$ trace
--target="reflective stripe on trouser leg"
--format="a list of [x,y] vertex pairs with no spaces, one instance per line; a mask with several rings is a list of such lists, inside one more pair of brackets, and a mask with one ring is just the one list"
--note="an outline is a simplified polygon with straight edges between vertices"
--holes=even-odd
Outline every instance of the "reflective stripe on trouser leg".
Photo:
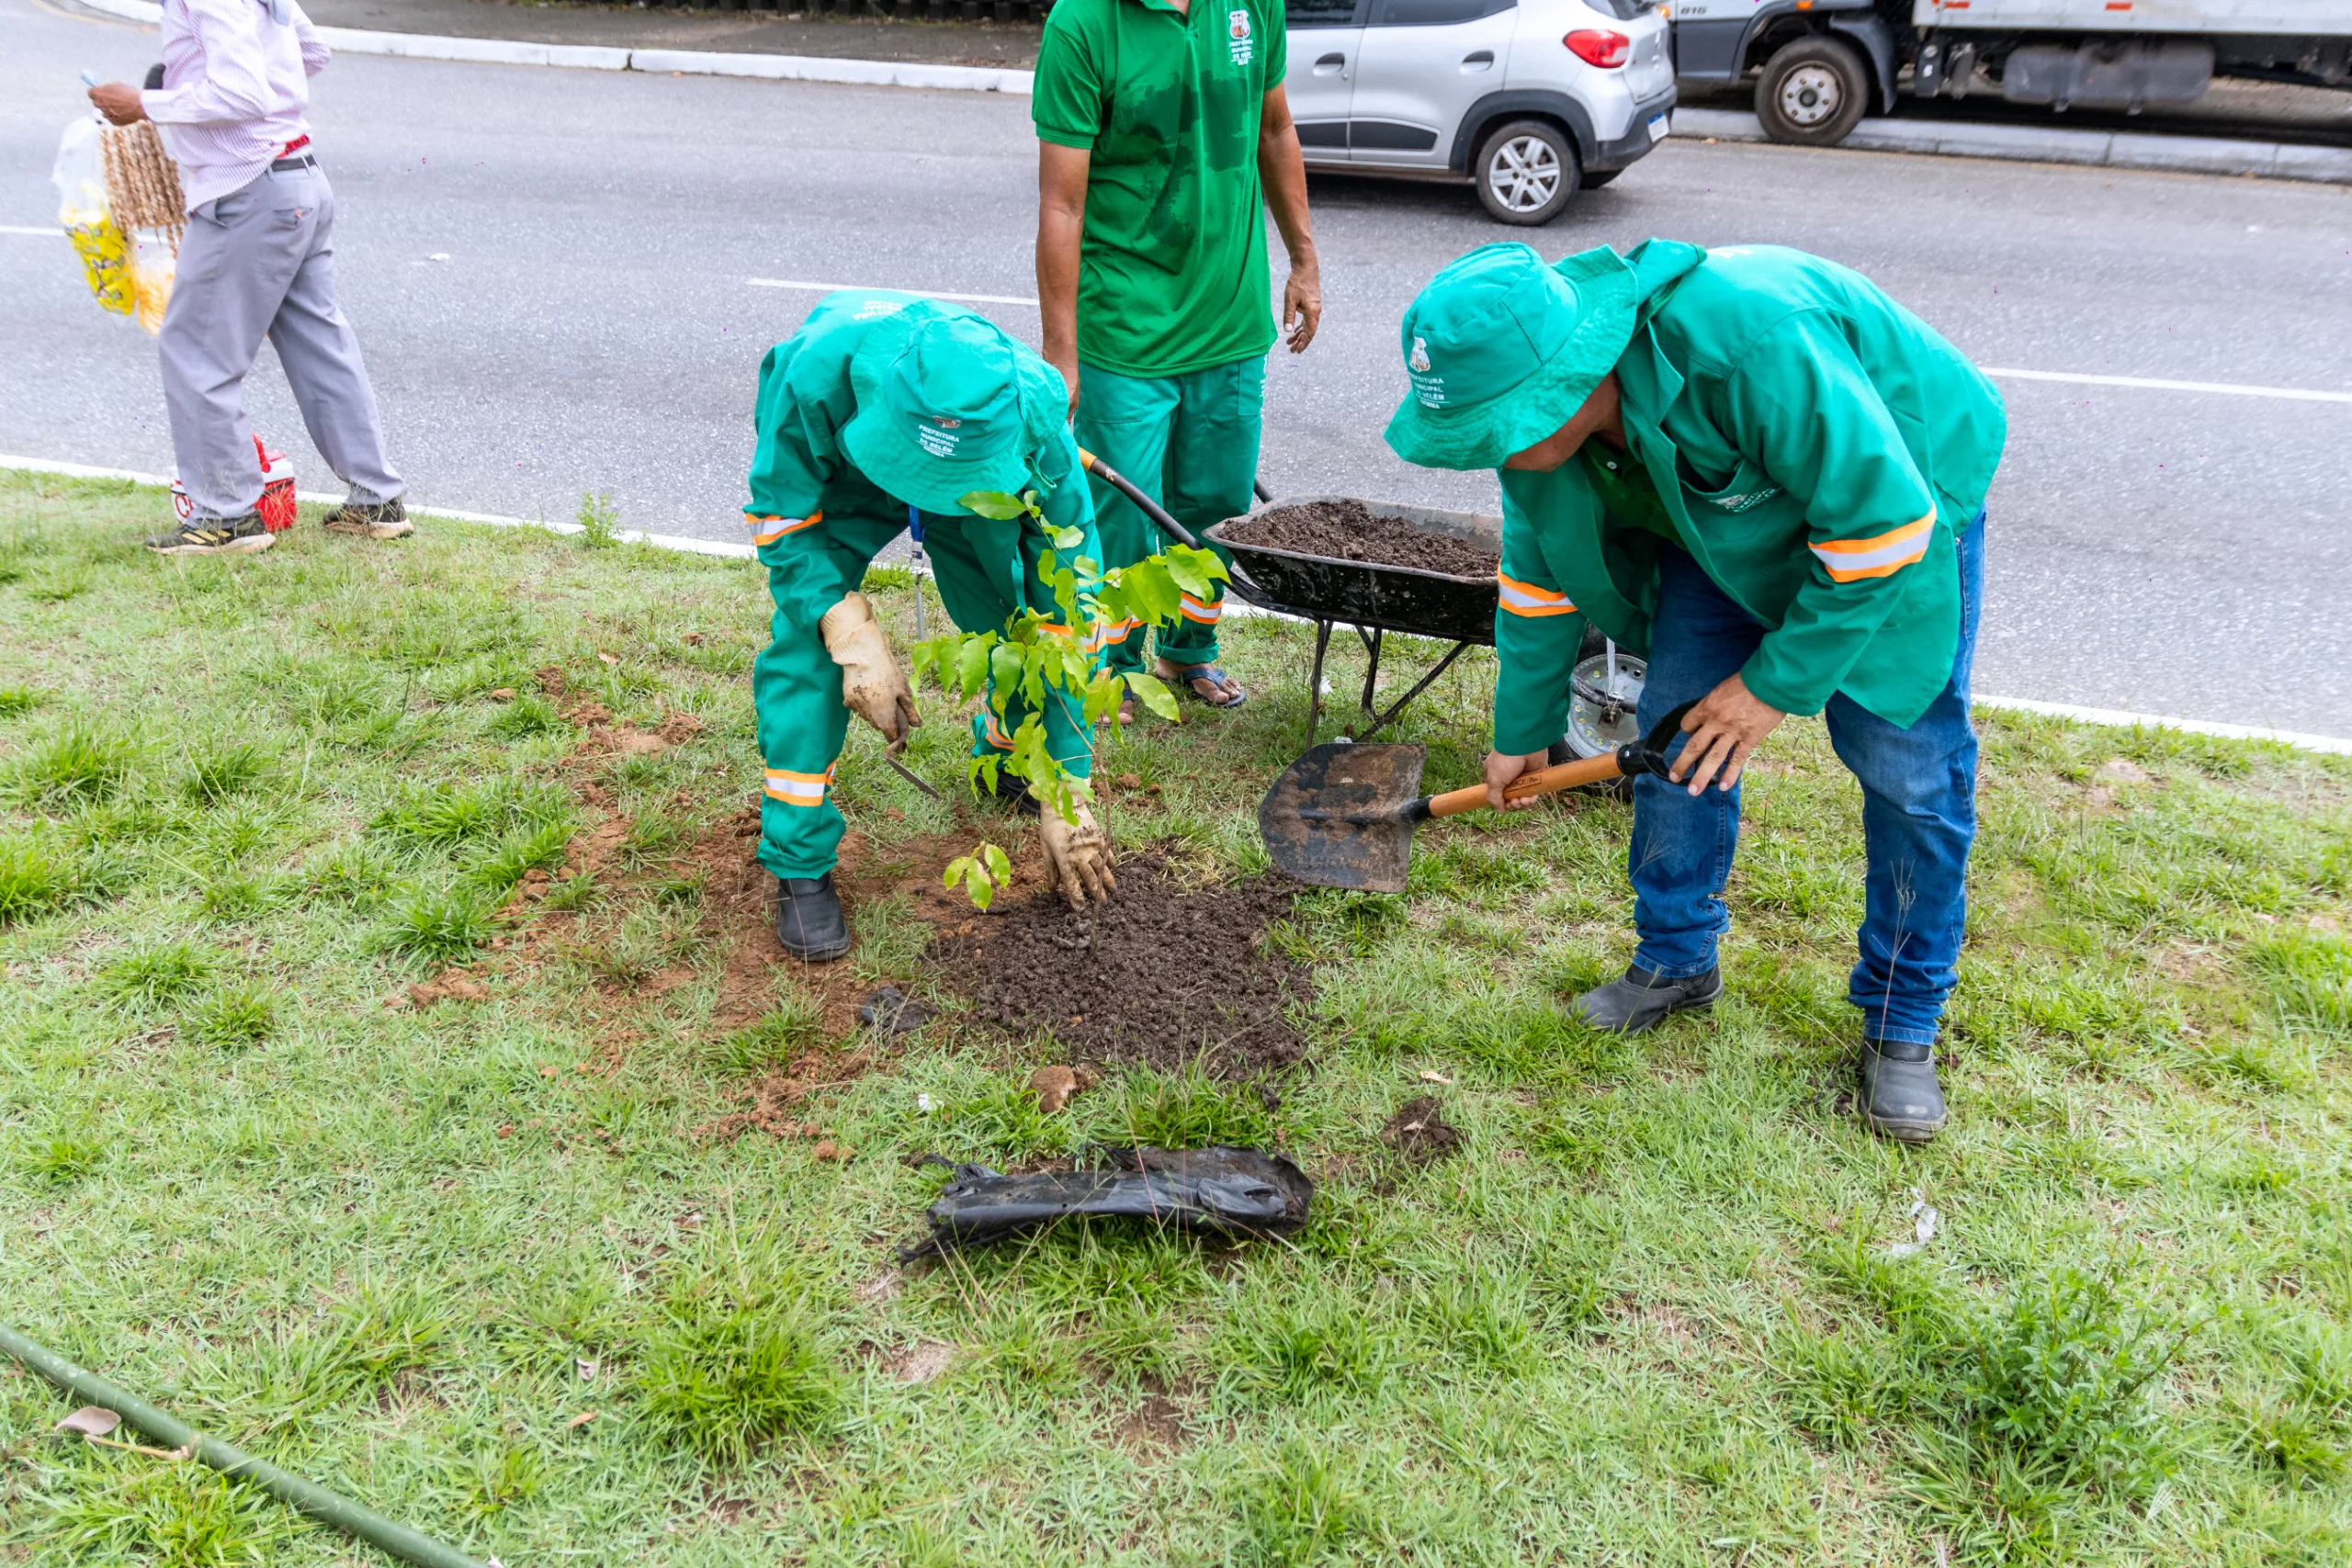
[[[1262,355],[1175,377],[1180,394],[1164,460],[1161,497],[1167,510],[1231,567],[1230,553],[1205,536],[1207,528],[1250,510],[1260,453],[1265,364]],[[1211,662],[1218,656],[1217,630],[1224,583],[1216,583],[1207,596],[1186,596],[1178,622],[1156,631],[1158,654],[1181,666]]]
[[[1075,430],[1078,443],[1156,500],[1159,500],[1170,437],[1180,394],[1177,379],[1133,378],[1085,365],[1081,369]],[[1161,548],[1159,531],[1125,496],[1099,479],[1089,479],[1104,568],[1127,567]],[[1108,667],[1124,674],[1144,669],[1146,637],[1142,627],[1131,627],[1106,640],[1103,651]]]
[[771,645],[754,660],[752,688],[765,768],[759,861],[776,876],[815,878],[832,869],[845,825],[829,787],[846,734],[849,713],[842,702],[842,671],[824,647],[818,625],[823,613],[861,582],[868,562],[903,525],[903,520],[841,516],[772,538],[759,547],[775,603]]

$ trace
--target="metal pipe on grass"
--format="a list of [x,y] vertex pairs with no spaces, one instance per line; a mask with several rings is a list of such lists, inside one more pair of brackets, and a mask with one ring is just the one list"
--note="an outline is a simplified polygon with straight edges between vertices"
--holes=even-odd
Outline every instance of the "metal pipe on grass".
[[420,1568],[484,1568],[478,1561],[308,1481],[197,1430],[163,1411],[132,1397],[104,1378],[59,1356],[0,1324],[0,1349],[74,1397],[112,1411],[144,1434],[230,1476],[254,1483],[283,1502]]

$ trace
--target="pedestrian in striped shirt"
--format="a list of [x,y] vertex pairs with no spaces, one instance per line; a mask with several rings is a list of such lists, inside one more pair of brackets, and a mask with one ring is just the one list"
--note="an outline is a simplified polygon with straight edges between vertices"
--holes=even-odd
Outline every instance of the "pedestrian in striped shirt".
[[159,355],[179,476],[192,506],[178,530],[146,541],[161,554],[244,553],[266,549],[273,542],[257,512],[265,478],[243,406],[243,386],[265,336],[274,344],[314,446],[348,489],[348,500],[325,520],[331,531],[382,540],[413,533],[401,499],[406,485],[387,462],[375,398],[354,333],[336,302],[333,266],[334,194],[319,164],[307,122],[308,78],[324,69],[331,56],[295,0],[163,0],[161,81],[144,90],[119,82],[92,87],[89,99],[115,125],[153,120],[178,165],[188,220],[170,303],[159,336]]

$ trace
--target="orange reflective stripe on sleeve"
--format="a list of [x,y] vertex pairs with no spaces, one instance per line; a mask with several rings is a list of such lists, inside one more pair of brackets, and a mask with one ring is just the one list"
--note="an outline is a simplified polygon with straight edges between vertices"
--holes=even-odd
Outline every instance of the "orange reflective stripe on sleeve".
[[1920,519],[1872,538],[1819,541],[1809,546],[1834,581],[1844,582],[1888,576],[1924,557],[1932,536],[1936,514],[1931,512]]
[[810,773],[769,767],[765,773],[765,795],[791,806],[812,807],[821,805],[833,776],[833,769],[830,768],[822,773]]
[[1498,581],[1502,608],[1514,615],[1529,617],[1553,616],[1576,613],[1576,607],[1566,593],[1543,588],[1510,578],[1498,570]]
[[802,519],[789,519],[770,515],[746,514],[747,525],[753,528],[753,544],[763,546],[789,534],[800,531],[816,525],[822,520],[821,511],[814,511]]

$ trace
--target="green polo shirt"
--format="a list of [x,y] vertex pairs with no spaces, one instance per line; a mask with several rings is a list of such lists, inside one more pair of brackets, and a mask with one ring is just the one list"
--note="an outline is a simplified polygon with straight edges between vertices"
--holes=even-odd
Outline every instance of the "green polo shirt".
[[1135,377],[1167,378],[1265,354],[1275,337],[1258,152],[1262,98],[1287,72],[1282,0],[1193,0],[1189,16],[1159,0],[1058,0],[1049,14],[1035,73],[1033,118],[1041,141],[1091,152],[1077,310],[1078,351],[1080,363]]

